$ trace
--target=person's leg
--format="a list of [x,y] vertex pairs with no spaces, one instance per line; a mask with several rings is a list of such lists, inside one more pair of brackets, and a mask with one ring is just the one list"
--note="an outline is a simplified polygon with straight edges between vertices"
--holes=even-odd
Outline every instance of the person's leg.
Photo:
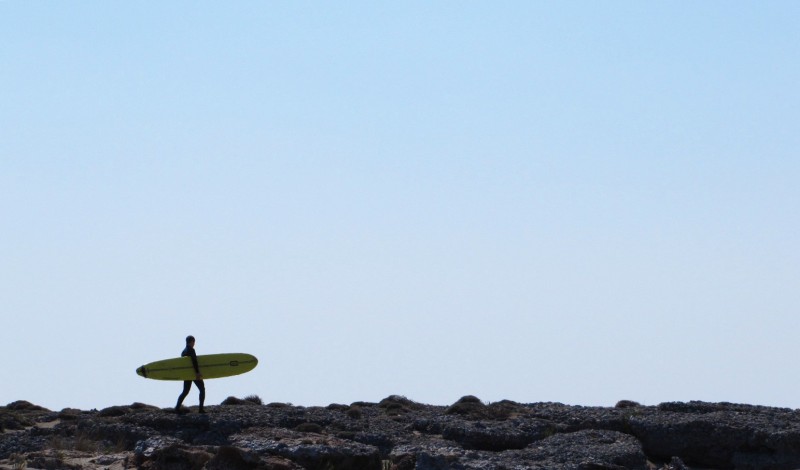
[[192,382],[192,381],[188,380],[190,381],[184,381],[183,388],[183,390],[178,399],[175,409],[179,411],[184,400],[188,394],[190,390]]
[[199,390],[199,410],[202,414],[204,411],[205,389],[203,380],[195,380],[194,382],[197,387]]

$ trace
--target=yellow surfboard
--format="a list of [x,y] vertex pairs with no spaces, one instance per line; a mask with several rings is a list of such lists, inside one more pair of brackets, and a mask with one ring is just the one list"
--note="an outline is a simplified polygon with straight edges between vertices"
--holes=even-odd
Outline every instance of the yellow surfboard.
[[[225,353],[225,354],[197,355],[199,369],[204,379],[220,378],[242,374],[254,369],[258,363],[257,357],[243,353]],[[140,376],[147,378],[159,380],[195,380],[196,374],[191,359],[187,357],[179,357],[149,363],[136,369],[136,373]]]

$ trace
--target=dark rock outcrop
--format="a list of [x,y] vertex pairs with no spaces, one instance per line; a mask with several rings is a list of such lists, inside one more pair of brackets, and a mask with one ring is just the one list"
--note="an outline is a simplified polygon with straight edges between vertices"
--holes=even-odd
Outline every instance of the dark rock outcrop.
[[508,400],[488,404],[470,395],[447,407],[421,404],[400,396],[391,396],[377,403],[332,404],[326,407],[300,407],[276,403],[264,405],[255,396],[244,400],[229,397],[222,406],[207,406],[208,414],[181,414],[139,403],[89,411],[66,409],[57,413],[21,400],[0,408],[0,468],[179,469],[270,469],[281,470],[320,469],[431,470],[534,469],[573,470],[610,469],[668,470],[705,469],[780,470],[800,469],[800,412],[789,409],[725,403],[688,402],[645,406],[625,399],[613,407],[587,407],[550,403],[519,404]]

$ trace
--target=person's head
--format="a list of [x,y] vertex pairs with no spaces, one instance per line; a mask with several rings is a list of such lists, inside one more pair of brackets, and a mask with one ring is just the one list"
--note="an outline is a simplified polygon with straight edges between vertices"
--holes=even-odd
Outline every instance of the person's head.
[[195,338],[191,335],[190,335],[186,337],[186,344],[187,346],[191,346],[193,347],[195,343]]

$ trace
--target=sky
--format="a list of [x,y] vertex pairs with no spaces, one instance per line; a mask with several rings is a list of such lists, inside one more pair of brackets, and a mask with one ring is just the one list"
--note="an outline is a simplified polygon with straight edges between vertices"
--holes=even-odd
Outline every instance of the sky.
[[[800,3],[793,1],[624,1],[188,2],[39,2],[0,0],[0,314],[2,318],[0,406],[21,399],[49,408],[97,409],[136,402],[173,407],[182,384],[140,378],[134,370],[144,363],[179,356],[189,333],[197,338],[197,354],[247,352],[260,358],[256,370],[240,376],[206,381],[208,406],[232,396],[307,406],[376,401],[394,394],[427,404],[448,405],[469,394],[488,402],[504,400],[610,407],[623,398],[648,405],[672,401],[720,401],[800,408],[800,314],[800,158]],[[184,404],[198,402],[195,388]]]

